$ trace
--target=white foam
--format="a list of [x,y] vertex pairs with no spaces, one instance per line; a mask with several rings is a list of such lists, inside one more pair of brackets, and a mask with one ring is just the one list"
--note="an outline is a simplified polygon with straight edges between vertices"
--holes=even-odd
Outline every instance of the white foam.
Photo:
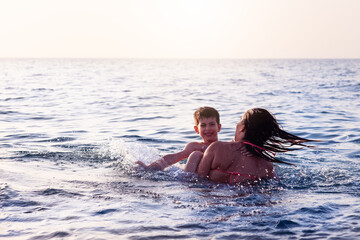
[[154,148],[149,147],[143,144],[135,142],[126,142],[121,139],[117,140],[111,139],[109,143],[103,146],[100,150],[100,154],[104,157],[109,157],[112,159],[116,159],[120,160],[125,164],[133,165],[136,161],[140,160],[146,164],[150,164],[152,162],[156,160],[160,157],[159,152]]

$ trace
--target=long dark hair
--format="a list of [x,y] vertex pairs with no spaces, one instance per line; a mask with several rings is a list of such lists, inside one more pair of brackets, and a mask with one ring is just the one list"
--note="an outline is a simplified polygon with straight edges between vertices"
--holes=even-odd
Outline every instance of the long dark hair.
[[[246,149],[253,154],[260,157],[272,162],[278,162],[287,164],[291,164],[277,159],[270,153],[275,152],[284,152],[298,150],[300,146],[303,147],[309,147],[303,144],[305,142],[310,142],[315,140],[305,139],[289,133],[281,129],[274,116],[269,112],[265,109],[259,108],[254,108],[247,111],[244,115],[242,120],[245,126],[245,135],[244,140],[249,142],[260,147],[260,148],[246,143]],[[298,146],[298,148],[294,148],[294,146]]]

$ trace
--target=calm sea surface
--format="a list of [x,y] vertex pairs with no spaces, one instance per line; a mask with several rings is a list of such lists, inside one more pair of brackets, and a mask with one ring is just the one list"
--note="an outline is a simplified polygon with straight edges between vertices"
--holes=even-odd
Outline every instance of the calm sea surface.
[[[71,59],[0,59],[0,238],[5,239],[247,239],[360,239],[360,60],[113,60]],[[179,151],[190,141],[201,141],[193,129],[193,113],[199,106],[212,106],[219,110],[223,127],[218,137],[221,141],[230,141],[233,137],[236,123],[247,109],[254,107],[264,107],[275,115],[283,128],[302,137],[323,140],[312,149],[304,149],[290,153],[278,154],[278,158],[296,164],[292,166],[277,164],[276,169],[281,181],[268,181],[256,186],[234,186],[214,184],[182,171],[183,162],[162,172],[148,172],[134,169],[134,161],[139,159],[148,163],[162,155]]]

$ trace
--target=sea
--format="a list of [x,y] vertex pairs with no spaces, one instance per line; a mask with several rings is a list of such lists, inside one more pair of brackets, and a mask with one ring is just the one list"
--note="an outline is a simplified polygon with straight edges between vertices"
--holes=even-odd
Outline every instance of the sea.
[[[360,239],[360,59],[99,59],[29,59],[0,59],[0,239],[27,239],[32,240],[55,239],[249,239]],[[302,148],[296,151],[277,154],[277,158],[295,165],[274,164],[279,180],[269,180],[250,185],[238,185],[218,184],[183,171],[186,159],[162,171],[147,171],[136,166],[135,162],[139,160],[149,163],[164,155],[181,151],[187,143],[202,140],[194,130],[193,112],[201,106],[212,106],[220,112],[222,128],[218,135],[220,141],[231,141],[234,136],[235,126],[246,110],[256,107],[266,108],[275,116],[283,129],[298,136],[319,141],[310,144],[312,148]]]

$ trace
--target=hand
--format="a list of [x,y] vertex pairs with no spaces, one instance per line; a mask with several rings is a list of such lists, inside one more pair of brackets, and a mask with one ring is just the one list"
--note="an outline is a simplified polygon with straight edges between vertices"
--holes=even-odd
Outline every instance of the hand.
[[153,164],[147,165],[141,161],[136,161],[135,163],[139,165],[139,167],[140,167],[146,170],[164,170],[155,162],[151,163]]
[[145,168],[143,169],[147,169],[150,167],[141,161],[137,161],[134,163],[139,165],[139,167]]

